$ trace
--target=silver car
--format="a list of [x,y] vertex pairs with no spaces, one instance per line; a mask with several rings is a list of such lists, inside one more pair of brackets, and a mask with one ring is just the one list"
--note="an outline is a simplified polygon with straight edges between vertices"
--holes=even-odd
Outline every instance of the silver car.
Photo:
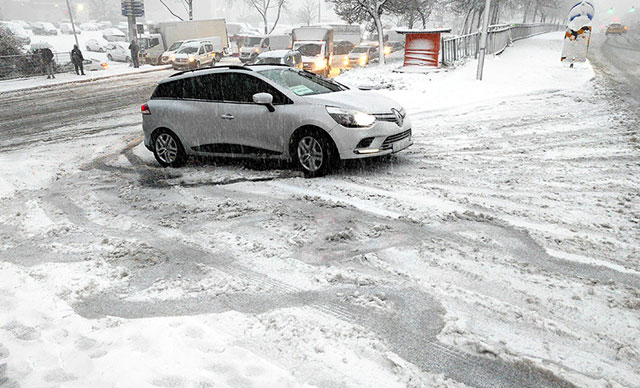
[[142,106],[144,138],[145,146],[154,153],[156,160],[164,167],[179,167],[191,155],[230,157],[275,158],[294,161],[307,177],[323,176],[338,160],[364,158],[395,153],[412,145],[411,124],[403,108],[395,102],[371,91],[351,90],[345,86],[305,71],[284,66],[229,66],[179,73],[160,82],[149,101]]

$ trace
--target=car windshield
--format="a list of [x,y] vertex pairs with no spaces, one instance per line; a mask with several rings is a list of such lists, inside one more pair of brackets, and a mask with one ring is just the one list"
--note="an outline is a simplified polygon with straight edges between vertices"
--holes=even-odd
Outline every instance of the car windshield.
[[194,46],[189,46],[180,50],[178,53],[183,54],[193,54],[197,52],[199,48],[200,47]]
[[311,73],[287,68],[281,69],[271,69],[259,71],[260,74],[280,85],[287,88],[297,95],[300,96],[322,94],[342,91],[347,89],[338,83],[328,80]]
[[244,42],[244,46],[247,47],[255,47],[259,46],[263,38],[261,37],[246,37]]
[[182,41],[178,41],[174,43],[168,48],[168,51],[176,51],[181,46],[183,42]]
[[298,51],[304,56],[312,57],[317,56],[321,54],[321,44],[317,44],[313,43],[315,44],[304,44],[295,46],[294,49]]

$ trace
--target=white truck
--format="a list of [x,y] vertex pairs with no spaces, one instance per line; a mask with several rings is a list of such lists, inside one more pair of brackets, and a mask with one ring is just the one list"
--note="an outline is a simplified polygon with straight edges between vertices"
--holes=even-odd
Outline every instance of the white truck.
[[330,27],[307,26],[309,27],[301,27],[293,29],[292,33],[293,45],[293,50],[299,51],[302,55],[303,65],[303,69],[326,77],[331,73],[331,59],[333,51],[334,30]]
[[333,54],[331,60],[331,68],[336,69],[346,69],[350,67],[349,54],[353,49],[361,43],[362,39],[362,29],[360,25],[338,24],[331,24],[327,26],[332,28],[334,32]]
[[239,58],[242,63],[253,63],[259,55],[265,52],[276,50],[284,50],[292,48],[292,40],[290,35],[267,35],[265,36],[249,36],[245,38],[243,46],[239,49]]
[[155,23],[149,26],[150,33],[139,38],[141,47],[149,63],[156,65],[163,64],[162,57],[167,57],[172,53],[164,53],[168,48],[174,46],[175,42],[202,39],[211,39],[215,37],[220,38],[221,47],[218,44],[215,53],[217,62],[222,56],[224,49],[228,48],[228,39],[225,19],[213,19],[209,20],[166,22]]

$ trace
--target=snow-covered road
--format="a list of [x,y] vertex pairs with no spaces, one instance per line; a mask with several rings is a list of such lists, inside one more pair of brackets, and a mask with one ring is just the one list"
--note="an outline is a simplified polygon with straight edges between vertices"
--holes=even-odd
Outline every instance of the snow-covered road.
[[[640,174],[637,105],[611,84],[605,62],[570,70],[559,65],[561,34],[549,34],[515,43],[503,56],[489,59],[484,83],[475,83],[473,63],[451,72],[426,76],[391,73],[392,66],[359,70],[343,75],[341,82],[374,85],[406,106],[414,124],[415,146],[391,159],[347,164],[327,178],[307,180],[282,165],[196,161],[179,170],[162,170],[140,143],[138,107],[162,74],[149,74],[34,93],[12,93],[0,109],[0,148],[0,371],[0,382],[11,386],[116,387],[150,386],[167,387],[640,387]],[[43,117],[16,108],[25,99],[42,106]],[[64,104],[63,96],[91,96]],[[128,84],[131,88],[118,99],[113,96]]]

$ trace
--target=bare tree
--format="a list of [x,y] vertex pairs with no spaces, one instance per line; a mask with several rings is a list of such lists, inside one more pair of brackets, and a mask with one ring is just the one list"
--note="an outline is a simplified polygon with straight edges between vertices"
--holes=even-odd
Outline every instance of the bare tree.
[[[193,20],[193,1],[195,0],[175,0],[180,4],[178,5],[182,6],[187,14],[188,20]],[[159,0],[162,5],[175,17],[182,21],[184,20],[184,18],[175,13],[173,9],[167,4],[166,0]]]
[[318,4],[316,0],[303,0],[302,4],[297,8],[296,13],[296,18],[304,24],[309,26],[314,19],[318,16]]
[[379,64],[385,63],[384,50],[384,33],[381,18],[382,14],[391,14],[393,10],[398,8],[397,2],[403,2],[406,0],[328,0],[335,4],[334,11],[335,13],[350,24],[355,23],[359,23],[365,21],[373,21],[378,35],[379,47]]
[[[282,11],[285,7],[287,0],[244,0],[247,4],[253,7],[259,13],[263,20],[264,26],[264,30],[265,34],[269,34],[273,32],[277,25],[279,21]],[[269,27],[268,17],[269,11],[271,11],[274,10],[277,12],[275,21],[271,27]]]

